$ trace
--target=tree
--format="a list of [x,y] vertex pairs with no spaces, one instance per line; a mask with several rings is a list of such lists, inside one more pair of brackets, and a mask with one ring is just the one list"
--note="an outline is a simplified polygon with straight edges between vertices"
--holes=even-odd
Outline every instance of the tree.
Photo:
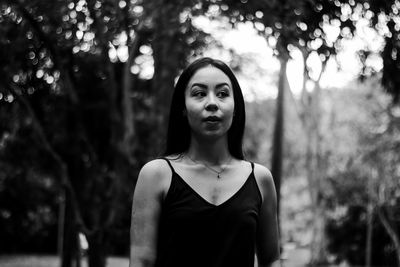
[[326,134],[334,143],[339,144],[339,137],[343,145],[336,145],[332,151],[325,192],[328,214],[328,222],[327,226],[329,250],[336,256],[338,262],[345,260],[354,265],[379,265],[394,266],[398,257],[398,252],[395,245],[397,236],[396,229],[399,224],[396,192],[400,189],[398,184],[393,181],[398,179],[396,171],[391,166],[396,166],[392,160],[397,160],[395,153],[397,146],[397,117],[393,115],[393,106],[389,97],[384,95],[376,89],[379,85],[379,79],[367,79],[363,86],[357,84],[353,85],[360,88],[344,93],[335,93],[340,97],[335,100],[336,105],[331,108],[335,110],[334,123],[331,132]]
[[[398,3],[398,1],[393,0],[387,1],[371,0],[369,1],[361,1],[365,17],[370,21],[370,25],[375,28],[380,35],[384,36],[384,48],[380,53],[383,63],[382,75],[381,82],[384,88],[393,98],[393,103],[399,103],[400,98],[400,89],[399,91],[400,80],[397,74],[400,70],[400,60],[398,54],[400,47],[400,28],[396,19],[400,10]],[[367,75],[374,74],[370,67],[366,64],[365,69]],[[366,58],[374,53],[368,50],[367,56],[363,62],[366,63]]]
[[[195,27],[192,23],[192,19],[201,12],[201,1],[196,0],[184,1],[153,1],[145,2],[145,9],[153,12],[151,24],[152,26],[153,39],[151,45],[154,63],[154,75],[152,81],[152,87],[156,96],[154,100],[153,112],[156,119],[153,134],[157,136],[165,136],[167,127],[167,123],[166,119],[169,111],[169,107],[176,78],[179,73],[188,63],[188,58],[198,53],[207,43],[207,39],[208,35]],[[159,138],[159,142],[153,145],[159,148],[164,146],[164,140]],[[163,151],[155,151],[159,154]]]
[[399,131],[399,118],[396,114],[392,104],[389,104],[387,108],[380,114],[376,115],[388,118],[387,121],[380,121],[378,127],[381,127],[382,131],[374,132],[366,136],[367,140],[363,141],[367,143],[368,147],[365,152],[365,161],[370,166],[369,185],[369,200],[373,208],[372,212],[376,214],[392,243],[397,257],[397,264],[400,264],[400,236],[397,229],[400,221],[400,214],[398,210],[400,187],[398,181],[399,179],[397,163],[399,160],[399,155],[395,152],[400,148],[400,143],[398,139]]
[[[63,250],[63,266],[71,266],[74,260],[79,265],[79,253],[78,233],[85,233],[89,243],[89,266],[104,266],[106,257],[111,250],[110,242],[117,240],[115,235],[121,235],[124,249],[128,249],[129,213],[132,194],[139,167],[151,156],[155,156],[155,149],[149,149],[152,143],[161,143],[159,132],[152,135],[147,134],[157,123],[156,117],[166,113],[163,107],[155,115],[151,112],[152,104],[157,102],[164,107],[176,75],[189,55],[202,47],[206,35],[191,25],[192,14],[185,12],[197,2],[176,2],[168,6],[175,14],[158,14],[160,1],[133,2],[97,1],[13,1],[3,0],[1,4],[1,18],[0,31],[5,38],[1,40],[1,56],[5,59],[0,66],[0,71],[3,78],[0,85],[1,102],[7,104],[9,110],[14,110],[15,120],[9,118],[3,123],[5,131],[1,139],[5,145],[2,149],[3,161],[24,172],[24,166],[19,165],[9,152],[14,143],[23,138],[21,129],[26,130],[35,147],[25,143],[20,146],[33,153],[38,149],[45,155],[48,165],[42,164],[44,157],[31,159],[39,166],[40,173],[48,173],[54,180],[54,191],[62,197],[57,198],[62,211],[64,203],[66,211]],[[140,59],[150,57],[157,63],[154,69],[154,77],[152,82],[144,80],[141,75],[144,68]],[[173,50],[177,64],[163,64]],[[171,50],[160,53],[158,49],[164,49],[163,42],[168,43]],[[7,179],[14,174],[8,171],[3,174]],[[185,21],[180,20],[183,15],[188,15]],[[167,32],[167,38],[159,37]],[[162,23],[163,31],[158,28]]]
[[[276,117],[274,131],[271,169],[278,194],[278,205],[279,207],[280,186],[282,178],[282,172],[284,129],[285,92],[290,92],[286,75],[286,66],[289,59],[291,48],[296,47],[302,51],[305,61],[313,52],[321,56],[324,66],[331,55],[336,53],[338,46],[334,43],[328,43],[324,25],[338,20],[340,29],[349,29],[351,33],[356,28],[350,18],[343,18],[341,11],[341,1],[291,1],[277,2],[243,1],[239,2],[226,0],[218,2],[220,13],[226,16],[233,25],[242,22],[248,21],[252,22],[258,31],[274,48],[274,52],[281,64],[279,76]],[[321,178],[320,167],[318,120],[319,104],[319,80],[323,72],[319,75],[314,92],[309,94],[305,87],[306,81],[310,79],[309,70],[305,64],[302,110],[303,114],[299,115],[302,119],[306,133],[309,139],[307,149],[306,161],[311,192],[311,196],[316,221],[322,221],[316,224],[315,237],[312,247],[312,255],[311,264],[319,264],[327,262],[327,256],[325,252],[324,239],[323,212],[324,208],[320,200],[321,188],[319,179]],[[344,36],[340,35],[338,41]]]

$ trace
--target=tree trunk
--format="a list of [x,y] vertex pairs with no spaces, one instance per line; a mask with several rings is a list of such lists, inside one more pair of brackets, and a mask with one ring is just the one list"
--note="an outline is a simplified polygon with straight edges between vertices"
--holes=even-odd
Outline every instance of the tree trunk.
[[374,209],[373,200],[374,190],[373,179],[377,178],[376,176],[376,172],[372,167],[371,171],[372,177],[368,177],[367,186],[368,184],[368,193],[367,214],[367,227],[366,244],[365,263],[366,267],[371,267],[372,249],[373,226],[373,221]]
[[372,245],[373,225],[373,207],[371,203],[368,203],[367,210],[367,223],[366,248],[365,261],[366,267],[370,267],[371,265]]
[[285,96],[284,92],[286,87],[288,84],[286,73],[288,58],[284,57],[280,58],[281,65],[280,67],[278,87],[278,94],[276,102],[276,116],[274,129],[273,140],[273,146],[272,157],[271,172],[273,176],[275,184],[277,195],[277,205],[278,217],[279,219],[280,207],[280,190],[282,174],[283,154],[284,127],[284,100]]
[[[152,43],[154,57],[154,74],[152,82],[152,86],[155,96],[155,103],[153,117],[155,120],[155,129],[154,134],[158,136],[154,139],[162,141],[166,135],[167,129],[167,119],[169,112],[169,108],[175,83],[175,79],[183,64],[186,61],[185,56],[181,51],[182,47],[181,45],[182,41],[179,37],[180,33],[180,25],[179,16],[182,11],[183,5],[174,5],[165,1],[159,1],[162,6],[155,16],[155,26],[154,39]],[[159,151],[153,151],[160,154],[160,148],[164,146],[163,142],[155,145]]]
[[132,84],[133,76],[130,70],[133,63],[138,53],[138,48],[140,41],[140,36],[138,32],[134,38],[132,43],[129,47],[129,57],[127,61],[124,65],[122,75],[122,80],[121,101],[123,121],[124,131],[123,136],[120,143],[121,145],[121,149],[124,153],[130,162],[133,164],[132,154],[133,140],[135,135],[134,118],[133,106],[131,97],[133,88]]
[[78,244],[78,236],[73,207],[72,206],[69,201],[66,201],[65,226],[64,224],[64,238],[63,251],[61,261],[61,267],[71,267],[76,266],[77,254],[79,253]]
[[326,243],[325,229],[326,217],[325,212],[325,208],[321,205],[316,205],[313,215],[313,234],[311,246],[311,251],[310,266],[319,266],[328,264],[327,257]]
[[105,267],[106,265],[106,260],[108,243],[105,237],[104,230],[103,231],[99,231],[91,234],[88,236],[89,246],[88,251],[88,255],[89,267]]
[[64,258],[63,257],[64,234],[64,233],[66,205],[65,196],[65,192],[64,188],[60,188],[60,195],[58,199],[59,203],[58,220],[57,242],[57,252],[60,259]]
[[[308,188],[310,195],[313,217],[313,224],[311,246],[311,252],[310,265],[314,266],[328,263],[327,262],[327,257],[325,231],[325,222],[326,218],[324,201],[322,193],[322,180],[325,175],[324,170],[327,163],[323,158],[321,149],[320,116],[321,111],[320,102],[320,79],[326,67],[326,60],[323,64],[321,72],[318,78],[315,82],[315,89],[310,93],[305,89],[306,81],[303,82],[302,98],[301,101],[303,108],[302,121],[306,134],[306,151],[305,168],[307,172]],[[304,62],[306,62],[308,56],[307,51],[302,51],[303,53]],[[303,77],[309,80],[310,78],[308,74]],[[307,67],[303,71],[307,73]]]

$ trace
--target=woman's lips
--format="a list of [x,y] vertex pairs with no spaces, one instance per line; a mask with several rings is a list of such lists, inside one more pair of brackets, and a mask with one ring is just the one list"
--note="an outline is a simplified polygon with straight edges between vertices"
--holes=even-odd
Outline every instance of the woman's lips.
[[216,116],[209,116],[205,118],[204,117],[203,121],[213,123],[220,122],[221,120],[222,119]]

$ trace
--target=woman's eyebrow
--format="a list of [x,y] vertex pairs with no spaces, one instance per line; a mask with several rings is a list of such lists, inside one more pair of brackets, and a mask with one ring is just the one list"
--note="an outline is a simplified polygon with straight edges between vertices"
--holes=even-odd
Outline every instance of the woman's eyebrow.
[[[192,88],[196,86],[200,87],[204,89],[207,89],[208,86],[206,84],[198,83],[194,83],[191,85],[191,89]],[[225,86],[231,87],[230,86],[228,83],[224,82],[220,83],[219,82],[216,86],[216,88],[219,88]]]
[[216,85],[217,88],[224,87],[222,86],[226,86],[230,87],[230,85],[228,83],[224,82],[222,83],[220,83]]
[[194,83],[191,85],[191,89],[192,88],[196,86],[200,87],[204,89],[207,89],[207,85],[200,83]]

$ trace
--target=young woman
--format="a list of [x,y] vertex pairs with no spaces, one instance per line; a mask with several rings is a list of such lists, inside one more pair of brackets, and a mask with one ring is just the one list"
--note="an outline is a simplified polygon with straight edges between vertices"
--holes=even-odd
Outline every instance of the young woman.
[[242,143],[245,121],[245,112],[243,96],[237,80],[230,68],[221,61],[208,58],[201,58],[189,65],[180,76],[176,85],[171,106],[165,157],[148,162],[141,170],[138,178],[133,201],[131,235],[130,267],[253,267],[256,254],[259,267],[279,265],[279,252],[276,210],[276,194],[272,177],[267,168],[244,160],[242,149]]

